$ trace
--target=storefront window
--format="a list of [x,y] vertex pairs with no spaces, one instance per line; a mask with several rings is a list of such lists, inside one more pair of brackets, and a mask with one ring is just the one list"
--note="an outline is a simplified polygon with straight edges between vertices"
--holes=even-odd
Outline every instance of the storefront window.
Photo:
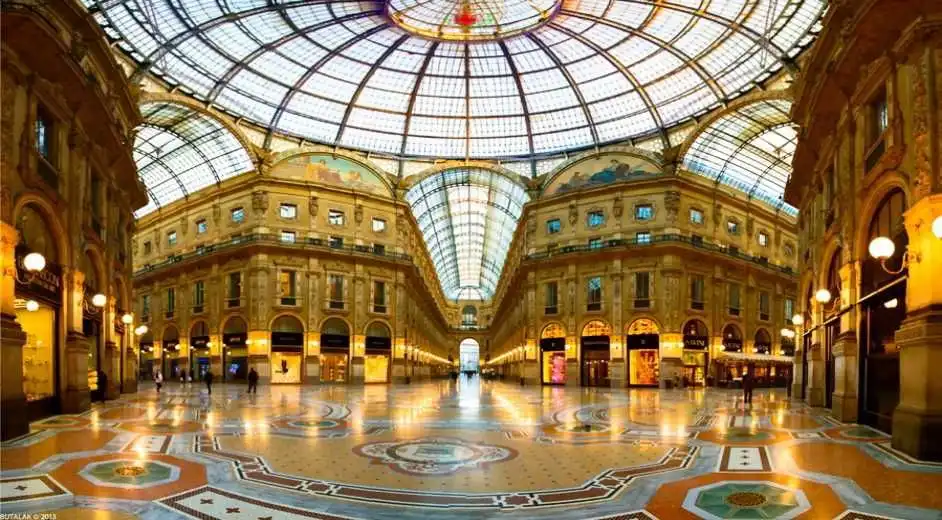
[[389,355],[366,355],[364,359],[364,379],[366,383],[385,383],[388,381]]
[[26,302],[17,301],[16,317],[26,336],[26,343],[23,347],[23,388],[27,401],[32,401],[54,396],[55,392],[54,372],[55,368],[54,350],[55,346],[55,330],[56,314],[54,309],[44,304],[38,304],[37,310],[31,311],[26,308]]
[[566,377],[566,365],[565,352],[561,351],[542,351],[542,366],[543,370],[542,379],[544,383],[551,384],[561,384],[565,383]]
[[629,361],[630,371],[629,384],[634,385],[657,385],[659,380],[659,354],[657,349],[637,349],[629,351]]

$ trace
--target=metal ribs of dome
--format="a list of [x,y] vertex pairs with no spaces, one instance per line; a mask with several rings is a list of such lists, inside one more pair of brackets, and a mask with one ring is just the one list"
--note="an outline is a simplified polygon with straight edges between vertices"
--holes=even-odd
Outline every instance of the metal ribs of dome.
[[297,0],[247,2],[236,10],[228,3],[193,0],[83,0],[110,37],[139,64],[138,74],[152,72],[201,100],[267,128],[269,142],[274,131],[332,145],[398,157],[470,158],[535,158],[653,134],[666,138],[667,128],[728,101],[783,67],[792,67],[792,59],[810,41],[825,4],[822,0],[704,0],[698,7],[678,0],[565,1],[553,18],[530,31],[500,40],[469,43],[426,39],[406,31],[387,18],[384,2]]

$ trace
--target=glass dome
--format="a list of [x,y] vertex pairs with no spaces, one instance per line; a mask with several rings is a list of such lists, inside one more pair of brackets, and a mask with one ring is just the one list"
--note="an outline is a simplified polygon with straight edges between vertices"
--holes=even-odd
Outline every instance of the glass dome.
[[92,15],[121,49],[137,62],[139,74],[150,72],[164,79],[169,85],[267,130],[308,140],[397,157],[474,158],[531,158],[644,136],[662,135],[673,125],[727,102],[784,67],[793,67],[793,59],[808,42],[825,6],[825,1],[734,0],[707,2],[676,0],[536,0],[476,1],[458,0],[324,1],[84,0]]

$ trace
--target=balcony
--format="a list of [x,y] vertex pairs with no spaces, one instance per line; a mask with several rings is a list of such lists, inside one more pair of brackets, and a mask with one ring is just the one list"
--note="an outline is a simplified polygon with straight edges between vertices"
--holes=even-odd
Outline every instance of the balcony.
[[340,300],[329,300],[328,304],[328,308],[330,309],[337,310],[341,310],[345,309],[345,302]]
[[291,307],[300,305],[301,298],[293,295],[287,295],[285,296],[281,296],[277,298],[275,304],[282,306],[291,306]]
[[646,309],[650,308],[651,303],[650,299],[644,298],[635,298],[633,306],[637,309]]
[[387,306],[385,305],[380,305],[374,304],[373,307],[373,312],[376,313],[382,314],[386,314],[387,310]]
[[740,316],[740,309],[731,307],[728,310],[728,314],[731,316]]
[[165,312],[165,318],[168,319],[173,319],[175,312],[174,314],[174,310],[169,310]]
[[554,315],[558,314],[558,308],[555,304],[551,306],[546,306],[544,309],[544,314],[547,315]]
[[602,306],[601,302],[591,302],[587,304],[587,311],[600,311],[602,310]]
[[242,297],[230,297],[226,299],[226,308],[234,308],[241,307],[242,303]]
[[690,306],[691,309],[696,310],[701,310],[701,311],[705,309],[705,303],[701,301],[691,301]]
[[204,312],[204,305],[202,304],[197,304],[199,305],[194,305],[192,308],[192,313],[195,314],[200,314]]
[[762,321],[769,321],[770,317],[771,316],[767,313],[760,313],[759,315],[759,319]]

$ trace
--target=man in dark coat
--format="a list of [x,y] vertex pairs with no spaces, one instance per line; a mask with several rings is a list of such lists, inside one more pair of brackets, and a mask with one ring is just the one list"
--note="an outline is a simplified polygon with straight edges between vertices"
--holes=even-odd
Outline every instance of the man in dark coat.
[[259,377],[257,372],[253,366],[250,371],[248,375],[248,393],[252,394],[253,393],[257,394],[257,385]]
[[104,403],[106,400],[108,380],[107,375],[104,371],[98,369],[98,390],[100,397],[101,402]]
[[209,396],[210,394],[211,396],[211,390],[213,379],[213,375],[211,371],[212,370],[207,370],[204,375],[204,380],[206,384]]
[[742,382],[744,393],[744,403],[750,404],[752,403],[752,399],[754,383],[754,378],[750,372],[745,372],[742,378]]

